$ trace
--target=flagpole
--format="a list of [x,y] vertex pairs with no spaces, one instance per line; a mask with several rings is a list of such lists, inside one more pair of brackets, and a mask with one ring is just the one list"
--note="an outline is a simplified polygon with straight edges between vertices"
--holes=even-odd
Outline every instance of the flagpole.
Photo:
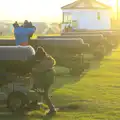
[[118,4],[118,0],[116,0],[116,9],[117,17],[117,21],[119,18],[119,9]]

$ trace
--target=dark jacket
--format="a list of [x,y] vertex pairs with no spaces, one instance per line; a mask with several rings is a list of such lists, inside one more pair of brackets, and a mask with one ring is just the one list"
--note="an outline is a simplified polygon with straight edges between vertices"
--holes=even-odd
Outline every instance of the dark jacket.
[[33,72],[45,72],[53,68],[56,64],[56,62],[54,58],[48,55],[46,56],[41,60],[36,60],[36,63],[33,69]]
[[33,75],[35,86],[35,88],[42,88],[46,89],[44,88],[49,88],[53,83],[55,79],[55,73],[54,66],[56,65],[56,61],[50,56],[48,55],[44,57],[41,61],[37,60],[36,61],[36,65],[34,66],[32,75]]

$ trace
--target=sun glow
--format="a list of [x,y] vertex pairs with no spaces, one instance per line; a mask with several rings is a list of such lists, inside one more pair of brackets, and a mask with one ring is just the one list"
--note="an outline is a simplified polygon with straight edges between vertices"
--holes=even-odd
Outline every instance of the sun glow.
[[[61,6],[68,4],[76,0],[0,0],[0,16],[1,14],[0,20],[11,20],[16,21],[14,20],[22,21],[26,19],[28,19],[32,21],[42,21],[46,22],[50,21],[61,21],[62,19],[62,15]],[[97,0],[99,1],[107,4],[112,6],[115,13],[116,9],[116,0]],[[119,5],[120,7],[120,2]]]
[[35,20],[33,21],[60,21],[61,19],[61,15],[62,11],[61,10],[61,6],[62,6],[69,3],[73,1],[76,1],[74,0],[0,0],[0,13],[2,17],[0,19],[4,20],[8,19],[10,20],[14,20],[12,21],[17,20],[22,21],[26,19],[30,19],[31,21]]

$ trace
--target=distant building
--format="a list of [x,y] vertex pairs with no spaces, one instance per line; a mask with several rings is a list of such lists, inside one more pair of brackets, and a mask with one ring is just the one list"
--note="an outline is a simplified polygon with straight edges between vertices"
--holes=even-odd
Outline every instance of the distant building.
[[60,29],[59,24],[56,24],[52,23],[54,24],[49,24],[47,28],[45,29],[44,30],[42,34],[60,34]]
[[62,31],[63,31],[65,27],[69,25],[73,27],[72,28],[79,30],[96,30],[111,29],[111,19],[112,7],[109,6],[99,2],[95,0],[78,0],[74,2],[65,6],[64,6],[61,8],[63,12],[63,21],[61,27]]

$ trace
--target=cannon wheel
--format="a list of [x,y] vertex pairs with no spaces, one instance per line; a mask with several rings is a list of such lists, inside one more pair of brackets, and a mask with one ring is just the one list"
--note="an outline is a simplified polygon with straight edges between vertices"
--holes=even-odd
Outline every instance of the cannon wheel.
[[96,60],[102,60],[104,58],[104,54],[101,52],[96,52],[93,54]]
[[27,97],[24,93],[20,92],[14,92],[10,94],[7,101],[7,106],[12,112],[16,112],[24,108],[26,104],[27,105],[29,102],[29,101]]
[[69,73],[73,76],[80,76],[84,71],[83,67],[82,69],[71,68],[70,70],[69,68]]

